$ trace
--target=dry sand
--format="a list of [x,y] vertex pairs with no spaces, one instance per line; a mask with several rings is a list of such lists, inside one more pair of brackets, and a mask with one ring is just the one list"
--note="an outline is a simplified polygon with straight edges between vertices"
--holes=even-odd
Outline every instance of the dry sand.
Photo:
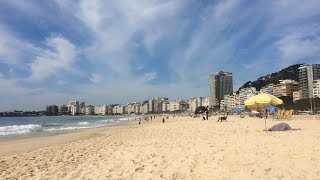
[[[208,121],[204,121],[199,118],[183,117],[169,118],[164,125],[159,117],[151,122],[142,121],[142,125],[135,125],[94,129],[71,133],[50,137],[46,137],[0,142],[0,179],[320,179],[320,120],[318,116],[316,120],[307,116],[296,116],[294,121],[286,121],[292,128],[301,128],[301,130],[281,132],[264,132],[264,119],[246,117],[240,120],[239,116],[229,116],[227,122],[216,122],[217,116],[211,116]],[[268,121],[268,127],[281,121]]]

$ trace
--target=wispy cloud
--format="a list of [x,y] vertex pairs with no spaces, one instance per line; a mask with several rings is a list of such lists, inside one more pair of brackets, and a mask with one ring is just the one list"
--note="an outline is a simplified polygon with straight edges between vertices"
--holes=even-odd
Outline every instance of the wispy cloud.
[[[316,63],[319,58],[319,30],[320,2],[316,0],[302,2],[298,0],[251,1],[237,0],[214,1],[178,0],[143,0],[138,3],[130,0],[112,0],[108,1],[98,0],[89,1],[85,0],[58,0],[43,3],[31,0],[26,3],[14,0],[0,2],[0,68],[1,80],[7,90],[1,92],[11,94],[4,98],[0,97],[4,104],[13,104],[21,98],[27,102],[29,95],[37,99],[40,107],[55,100],[66,101],[72,98],[81,98],[90,103],[111,103],[135,101],[155,96],[184,97],[208,95],[209,89],[208,82],[209,74],[219,70],[234,72],[235,88],[245,82],[297,62]],[[12,87],[16,91],[9,91]],[[22,103],[28,108],[27,103]]]
[[102,81],[102,77],[98,74],[92,74],[90,78],[90,81],[93,83],[98,83]]
[[31,81],[36,81],[43,80],[62,71],[70,71],[73,69],[72,66],[75,61],[77,54],[75,46],[70,42],[66,39],[60,36],[54,36],[47,39],[46,42],[47,49],[41,49],[35,59],[30,65],[31,69],[31,74],[28,80]]

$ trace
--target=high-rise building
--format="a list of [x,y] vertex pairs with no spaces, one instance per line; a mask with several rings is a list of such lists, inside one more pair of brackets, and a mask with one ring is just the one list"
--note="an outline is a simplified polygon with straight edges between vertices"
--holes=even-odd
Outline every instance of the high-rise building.
[[80,108],[85,108],[85,102],[81,102],[79,105]]
[[46,106],[46,114],[49,115],[58,115],[58,106],[56,105],[49,105],[51,106]]
[[79,110],[80,110],[78,106],[71,106],[71,115],[78,115],[79,114]]
[[86,115],[90,115],[94,114],[94,107],[90,105],[90,106],[85,107],[85,113]]
[[210,76],[209,85],[210,83],[210,107],[212,107],[218,105],[222,99],[223,101],[224,95],[231,94],[233,93],[233,77],[232,73],[220,71],[221,72],[217,72],[211,75]]
[[148,111],[148,112],[155,113],[160,113],[162,110],[162,103],[163,101],[167,101],[169,99],[165,97],[159,97],[157,98],[153,98],[148,101],[149,106]]
[[68,112],[68,107],[66,105],[62,104],[61,104],[59,105],[58,106],[58,113],[61,114],[67,114]]
[[69,105],[68,103],[69,106],[74,106],[78,107],[79,105],[79,101],[69,101]]
[[163,101],[162,104],[162,112],[166,112],[170,110],[170,102],[168,101]]
[[143,114],[147,114],[149,112],[149,108],[150,106],[149,105],[149,101],[147,101],[143,103],[142,108],[142,112]]
[[313,84],[314,80],[320,79],[320,64],[313,64],[311,65],[301,65],[299,68],[299,85],[301,93],[301,98],[303,99],[308,98],[312,98],[314,97],[313,90]]

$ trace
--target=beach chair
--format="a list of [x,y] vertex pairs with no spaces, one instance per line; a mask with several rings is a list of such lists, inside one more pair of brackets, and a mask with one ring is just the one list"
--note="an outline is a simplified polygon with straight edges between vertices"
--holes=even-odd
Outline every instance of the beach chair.
[[280,117],[281,111],[282,110],[277,110],[277,113],[273,116],[273,120],[276,119],[278,119],[279,115]]
[[293,109],[289,110],[288,111],[287,118],[288,120],[292,120]]
[[285,120],[289,120],[289,113],[290,111],[289,110],[285,110],[283,119]]
[[284,114],[285,110],[284,109],[282,110],[278,110],[278,112],[275,118],[275,119],[279,120],[283,120],[284,118]]

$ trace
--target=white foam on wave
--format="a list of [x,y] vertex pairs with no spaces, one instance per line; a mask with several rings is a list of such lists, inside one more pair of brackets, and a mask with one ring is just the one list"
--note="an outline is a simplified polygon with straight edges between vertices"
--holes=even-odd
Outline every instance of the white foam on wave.
[[129,118],[119,118],[118,120],[122,121],[129,120]]
[[41,128],[41,126],[39,125],[33,124],[30,124],[26,125],[20,125],[6,126],[0,127],[0,136],[11,135],[20,134],[24,134],[29,133],[34,129]]
[[43,130],[45,131],[58,131],[71,130],[80,129],[89,128],[91,127],[63,127],[61,128],[53,128]]
[[110,122],[115,120],[112,119],[103,119],[105,120],[100,120],[100,122]]
[[90,123],[88,122],[79,122],[78,125],[88,125]]

